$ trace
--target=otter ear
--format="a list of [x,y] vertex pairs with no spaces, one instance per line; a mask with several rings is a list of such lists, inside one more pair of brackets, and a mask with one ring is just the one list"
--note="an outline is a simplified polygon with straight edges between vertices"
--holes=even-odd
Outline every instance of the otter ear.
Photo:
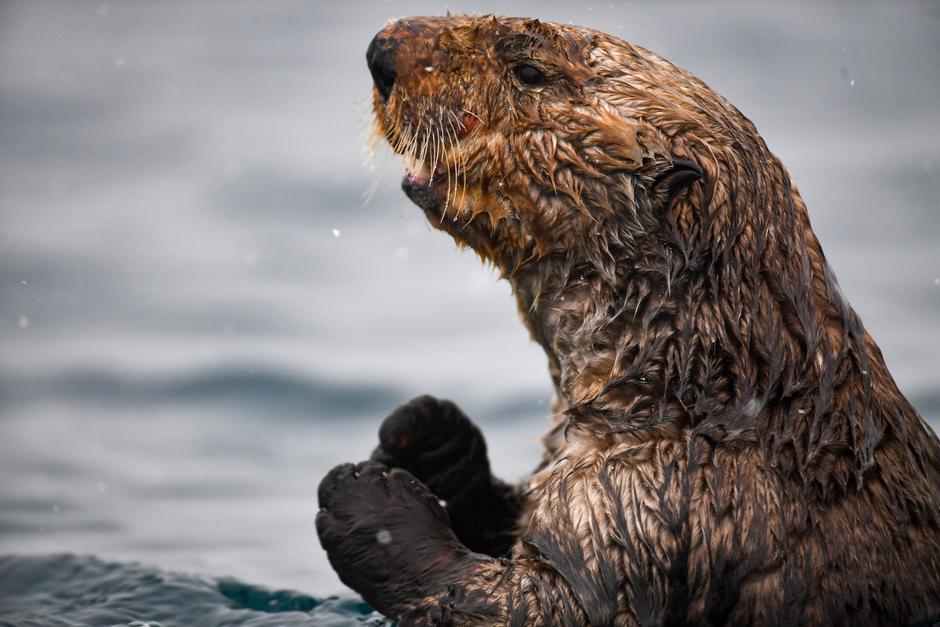
[[703,176],[703,170],[698,164],[690,160],[674,158],[670,168],[656,178],[653,187],[654,196],[662,198],[664,206],[670,204],[681,191]]

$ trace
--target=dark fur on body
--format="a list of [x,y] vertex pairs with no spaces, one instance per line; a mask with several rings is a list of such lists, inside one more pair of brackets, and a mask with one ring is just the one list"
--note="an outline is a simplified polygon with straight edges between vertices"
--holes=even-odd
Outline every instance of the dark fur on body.
[[[879,350],[843,296],[823,255],[797,191],[750,121],[706,85],[652,53],[596,31],[515,18],[411,18],[390,23],[370,46],[378,130],[412,164],[403,188],[436,225],[495,265],[511,283],[524,321],[547,355],[557,394],[545,458],[527,485],[515,492],[491,477],[480,432],[454,406],[425,397],[389,416],[373,462],[336,468],[321,483],[317,531],[339,576],[383,612],[406,624],[619,625],[895,625],[940,619],[940,443],[895,386]],[[434,497],[446,500],[447,516]]]

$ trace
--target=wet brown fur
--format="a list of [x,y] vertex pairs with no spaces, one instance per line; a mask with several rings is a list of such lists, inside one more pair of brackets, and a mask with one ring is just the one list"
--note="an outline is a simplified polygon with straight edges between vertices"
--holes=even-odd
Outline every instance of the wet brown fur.
[[[511,17],[411,18],[388,24],[382,35],[395,43],[397,79],[387,102],[375,92],[376,128],[398,151],[448,170],[420,201],[431,222],[496,266],[513,287],[524,323],[545,351],[557,391],[555,419],[545,458],[521,496],[525,514],[512,552],[503,559],[468,558],[422,598],[403,599],[397,614],[407,623],[657,625],[674,624],[837,625],[900,624],[940,618],[940,444],[895,385],[878,348],[840,292],[789,176],[748,119],[705,84],[651,52],[596,31]],[[658,183],[682,160],[697,163],[703,176],[686,187],[665,192]],[[547,80],[543,86],[524,86],[513,72],[520,63],[536,66]]]

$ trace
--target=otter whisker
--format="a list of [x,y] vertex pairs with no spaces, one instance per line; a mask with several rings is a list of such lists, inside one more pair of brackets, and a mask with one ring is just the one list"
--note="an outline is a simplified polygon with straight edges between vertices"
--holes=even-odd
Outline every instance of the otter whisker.
[[418,143],[420,136],[420,121],[419,123],[412,132],[412,136],[407,146],[406,153],[407,166],[412,173],[417,169],[418,155]]
[[466,157],[460,149],[460,138],[457,137],[457,131],[451,128],[451,140],[454,145],[454,150],[456,153],[454,161],[454,200],[455,208],[454,215],[467,214],[467,209],[462,199],[457,200],[457,190],[460,189],[462,194],[466,195],[466,189],[461,186],[460,177],[463,176],[466,182],[466,163],[464,160]]
[[405,132],[410,127],[406,125],[404,129],[400,125],[396,125],[389,128],[386,133],[390,144],[392,145],[393,150],[397,153],[401,151],[403,147]]
[[[461,155],[459,148],[459,142],[454,127],[448,124],[447,129],[447,138],[450,144],[449,153],[452,158],[447,161],[448,177],[448,192],[447,203],[449,204],[452,192],[455,196],[458,184],[458,178],[460,170],[460,163],[459,159]],[[456,116],[453,111],[449,110],[446,112],[456,120]],[[453,173],[451,173],[451,165],[450,161],[453,161]],[[446,210],[447,204],[444,205]]]
[[462,167],[464,156],[460,149],[459,140],[455,129],[452,127],[449,129],[452,146],[454,174],[453,175],[453,192],[456,211],[460,212],[460,204],[456,197],[460,184],[460,177],[463,169]]
[[449,127],[444,124],[444,117],[445,109],[440,107],[439,112],[439,125],[438,129],[443,155],[443,161],[446,173],[447,181],[447,187],[443,212],[445,215],[450,207],[450,201],[452,192],[453,178],[450,161],[454,150],[454,146],[451,140]]
[[381,176],[376,175],[366,190],[362,195],[363,203],[364,206],[368,205],[374,197],[380,185],[381,181]]
[[453,182],[452,179],[450,160],[448,157],[453,153],[453,145],[450,141],[450,136],[443,136],[443,128],[442,131],[442,142],[448,141],[447,152],[445,155],[444,163],[446,170],[447,185],[443,213],[447,212],[450,204],[451,192]]
[[[463,179],[461,187],[461,197],[459,205],[464,206],[465,212],[469,212],[469,208],[466,204],[466,197],[468,192],[467,187],[466,180],[467,163],[466,158],[467,156],[465,152],[461,150],[459,154],[461,158],[461,165],[460,172],[455,176],[462,176]],[[460,121],[455,114],[451,110],[451,114],[458,125],[460,125]],[[455,142],[459,143],[459,138],[457,138],[455,133]],[[476,115],[471,112],[468,111],[472,115]]]
[[438,109],[438,123],[434,130],[433,141],[434,145],[433,158],[433,162],[431,166],[431,173],[430,180],[433,182],[444,148],[443,144],[442,131],[443,122],[442,121],[442,111],[440,107]]
[[415,158],[415,146],[418,137],[417,130],[412,128],[410,123],[408,127],[409,136],[407,141],[403,146],[403,155],[407,161],[408,167],[411,167]]
[[407,159],[412,150],[411,146],[415,140],[416,136],[412,129],[411,125],[409,122],[399,134],[398,141],[395,146],[395,151],[403,155]]
[[[430,138],[427,129],[423,129],[421,136],[421,148],[419,152],[419,159],[421,163],[427,163],[427,157],[429,150]],[[419,124],[419,129],[420,131],[425,124],[425,120],[423,118]]]
[[[361,195],[364,206],[368,205],[374,197],[381,183],[381,170],[376,168],[377,157],[379,150],[383,147],[381,141],[382,137],[379,131],[377,116],[373,110],[370,116],[364,116],[361,120],[363,127],[362,131],[365,137],[364,148],[365,164],[373,173],[372,181],[367,188]],[[383,151],[383,155],[387,155],[387,152]]]
[[439,156],[439,147],[437,139],[437,133],[435,128],[434,134],[429,135],[429,142],[430,146],[428,166],[430,173],[428,185],[429,187],[433,184],[434,178],[436,172],[437,160]]
[[[453,111],[448,111],[451,117],[454,121],[457,127],[451,127],[450,129],[454,152],[456,152],[454,163],[455,167],[454,180],[455,198],[457,189],[460,185],[459,178],[463,173],[465,179],[465,172],[466,168],[461,168],[461,165],[465,165],[464,161],[465,157],[464,153],[459,148],[459,140],[455,128],[459,128],[460,120]],[[457,216],[461,211],[461,206],[464,204],[461,199],[457,204]],[[465,194],[465,188],[461,191]],[[463,213],[466,213],[465,207]]]
[[[443,213],[447,213],[449,206],[452,182],[451,168],[449,156],[455,151],[455,146],[452,140],[452,129],[448,126],[444,124],[444,109],[439,107],[439,122],[438,131],[446,174],[447,182],[447,188]],[[449,109],[447,113],[452,113]]]
[[402,152],[409,155],[413,155],[413,145],[417,138],[416,132],[409,123],[406,128],[407,134],[402,137],[402,144],[401,148]]
[[406,125],[402,138],[402,142],[401,146],[402,150],[410,150],[410,146],[414,141],[416,136],[415,131],[412,126],[410,122]]
[[455,170],[454,179],[454,201],[458,213],[466,214],[467,210],[465,199],[466,193],[466,171],[467,167],[466,152],[461,148],[458,130],[460,121],[455,113],[451,112],[452,117],[457,125],[451,128],[452,138],[455,148],[455,153],[454,166]]

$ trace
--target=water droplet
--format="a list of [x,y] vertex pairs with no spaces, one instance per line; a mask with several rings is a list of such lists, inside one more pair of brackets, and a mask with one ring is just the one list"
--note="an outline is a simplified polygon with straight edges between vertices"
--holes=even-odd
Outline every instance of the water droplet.
[[387,530],[383,529],[376,532],[376,540],[379,544],[386,545],[390,544],[392,540],[392,534]]
[[104,493],[107,492],[108,488],[107,484],[105,482],[99,481],[95,483],[95,487],[96,491],[100,493]]
[[333,228],[332,231],[333,236],[336,238],[340,238],[341,236],[341,232],[339,229]]
[[757,398],[753,398],[749,400],[744,409],[745,415],[751,418],[755,417],[759,414],[763,407],[763,403]]
[[18,321],[19,328],[23,330],[27,329],[31,326],[31,322],[29,318],[25,315],[21,315]]

